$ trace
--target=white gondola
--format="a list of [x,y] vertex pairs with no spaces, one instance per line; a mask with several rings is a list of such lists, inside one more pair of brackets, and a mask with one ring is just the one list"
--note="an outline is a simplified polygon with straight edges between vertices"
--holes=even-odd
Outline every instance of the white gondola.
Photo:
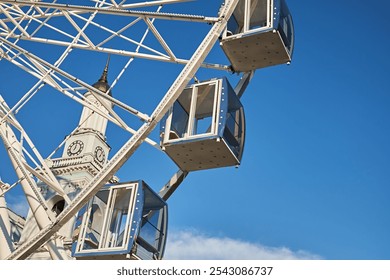
[[257,69],[280,64],[291,62],[294,45],[294,29],[291,15],[287,6],[284,0],[240,0],[233,14],[229,20],[227,28],[223,34],[221,40],[221,46],[230,61],[232,65],[232,69],[237,72],[246,72]]
[[182,93],[169,112],[162,121],[160,131],[162,148],[171,159],[184,171],[191,171],[221,167],[239,165],[241,160],[244,145],[245,125],[245,121],[243,107],[235,92],[228,82],[226,78],[222,78],[194,84],[186,88]]
[[149,260],[162,258],[165,248],[167,225],[167,204],[147,185],[142,181],[136,181],[136,182],[124,183],[103,188],[79,213],[75,226],[74,234],[73,255],[77,259],[142,259]]

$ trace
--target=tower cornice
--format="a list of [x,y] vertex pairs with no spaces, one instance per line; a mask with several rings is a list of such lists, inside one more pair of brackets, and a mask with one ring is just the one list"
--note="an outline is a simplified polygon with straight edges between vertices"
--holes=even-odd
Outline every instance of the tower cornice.
[[65,158],[51,159],[46,161],[54,175],[59,175],[70,174],[76,172],[80,172],[87,171],[91,176],[95,176],[103,167],[102,163],[97,161],[92,154],[86,154],[81,156],[69,158]]

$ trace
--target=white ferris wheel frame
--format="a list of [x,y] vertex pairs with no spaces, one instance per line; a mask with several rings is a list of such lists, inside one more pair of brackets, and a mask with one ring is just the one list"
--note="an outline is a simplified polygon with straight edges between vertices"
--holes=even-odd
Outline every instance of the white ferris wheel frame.
[[[9,259],[24,259],[44,244],[49,244],[53,235],[75,215],[115,174],[144,141],[160,150],[159,145],[148,137],[196,73],[200,67],[229,71],[229,66],[215,63],[205,63],[204,60],[222,33],[239,0],[227,0],[221,7],[217,17],[164,13],[160,11],[163,5],[182,3],[189,0],[160,0],[135,3],[127,3],[130,1],[95,0],[95,6],[84,6],[61,4],[54,2],[13,0],[15,1],[0,1],[0,60],[6,60],[37,78],[38,81],[11,109],[0,95],[0,134],[7,148],[12,149],[11,159],[20,171],[19,180],[11,185],[1,182],[0,187],[1,193],[5,193],[20,183],[24,186],[25,193],[37,199],[35,207],[42,207],[40,232],[35,237],[21,245],[6,258]],[[61,188],[59,183],[25,131],[15,117],[15,113],[21,108],[46,84],[75,101],[91,109],[132,134],[130,138],[93,179],[74,199],[70,200]],[[136,58],[146,59],[183,65],[184,67],[152,113],[148,115],[102,92],[60,68],[73,49],[79,49],[129,57],[128,62],[113,82],[110,88],[114,87],[131,62]],[[155,19],[209,23],[211,28],[190,59],[178,57],[161,34],[154,24]],[[57,217],[53,216],[39,192],[35,182],[30,179],[31,175],[41,180],[65,199],[68,205]],[[97,100],[107,100],[143,121],[142,126],[137,129],[131,128],[111,107],[106,106],[108,114],[98,109],[95,105],[84,98],[79,90],[89,90]],[[23,41],[28,41],[60,46],[66,49],[53,64],[34,54],[18,44]],[[107,14],[135,18],[131,22],[119,30],[114,30],[93,20],[97,14]],[[168,198],[188,173],[179,170],[162,189],[160,193],[164,199]],[[147,27],[141,39],[137,41],[122,33],[139,21],[144,21]],[[50,23],[50,19],[61,16],[78,32],[75,36]],[[119,38],[135,45],[135,51],[128,51],[105,46],[115,38]],[[85,31],[88,26],[93,26],[112,35],[99,42],[94,42],[94,38]],[[67,40],[52,39],[37,36],[43,27],[58,33]],[[156,38],[164,52],[155,49],[143,43],[148,32]],[[155,12],[135,10],[148,7],[157,7]],[[24,157],[35,163],[35,168],[29,165]],[[75,18],[85,23],[81,25],[76,23]],[[244,87],[245,80],[238,87]]]

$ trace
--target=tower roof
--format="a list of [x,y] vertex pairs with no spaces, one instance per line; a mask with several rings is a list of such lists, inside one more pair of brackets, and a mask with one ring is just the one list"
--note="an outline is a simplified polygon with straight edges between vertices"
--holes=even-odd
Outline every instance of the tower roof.
[[[109,90],[110,86],[108,83],[107,77],[108,75],[108,69],[110,60],[110,56],[109,56],[106,63],[105,67],[101,76],[97,82],[92,85],[95,88],[101,91],[106,93]],[[112,96],[111,90],[108,94],[110,96]]]

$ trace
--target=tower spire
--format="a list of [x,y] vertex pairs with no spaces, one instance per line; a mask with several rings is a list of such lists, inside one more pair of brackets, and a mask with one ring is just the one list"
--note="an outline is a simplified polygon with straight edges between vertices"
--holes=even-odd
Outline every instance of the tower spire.
[[110,62],[110,55],[109,55],[104,69],[102,74],[98,81],[92,85],[92,86],[101,91],[106,93],[111,96],[112,95],[111,93],[110,86],[108,83],[108,70]]
[[110,60],[110,55],[109,53],[105,67],[101,76],[99,80],[99,82],[108,83],[107,78],[108,71]]

